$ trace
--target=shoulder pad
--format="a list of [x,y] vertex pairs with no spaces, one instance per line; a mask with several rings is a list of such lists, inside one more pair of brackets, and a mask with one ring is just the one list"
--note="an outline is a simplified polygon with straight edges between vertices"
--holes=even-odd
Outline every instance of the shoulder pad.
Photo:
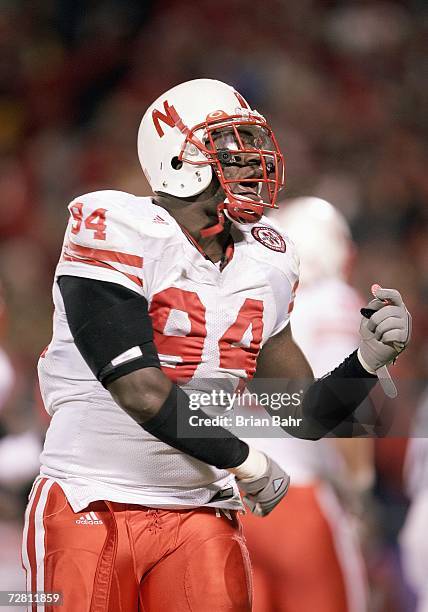
[[70,218],[67,234],[68,241],[83,247],[117,250],[126,252],[141,251],[143,236],[154,238],[162,238],[172,235],[175,229],[173,221],[169,214],[162,209],[160,215],[157,206],[153,204],[150,197],[139,197],[120,191],[106,190],[85,194],[76,198],[69,204]]

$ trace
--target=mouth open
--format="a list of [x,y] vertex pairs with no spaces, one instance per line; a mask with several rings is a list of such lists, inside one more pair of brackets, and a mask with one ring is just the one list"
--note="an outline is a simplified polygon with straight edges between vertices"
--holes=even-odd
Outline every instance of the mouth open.
[[245,196],[251,199],[256,200],[261,200],[260,195],[261,188],[261,184],[257,181],[252,181],[244,180],[244,181],[237,183],[232,190],[235,194]]
[[245,189],[246,188],[252,191],[258,190],[257,189],[259,184],[258,181],[246,181],[244,182],[240,182],[239,185],[243,188]]

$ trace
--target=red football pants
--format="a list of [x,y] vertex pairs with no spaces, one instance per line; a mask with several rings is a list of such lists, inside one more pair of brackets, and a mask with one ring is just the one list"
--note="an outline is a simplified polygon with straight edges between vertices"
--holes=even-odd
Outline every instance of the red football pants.
[[[81,512],[74,513],[59,485],[50,479],[42,478],[37,480],[31,494],[26,513],[22,555],[28,591],[62,592],[63,606],[39,608],[47,612],[166,612],[215,612],[226,611],[247,612],[251,610],[251,576],[248,555],[241,533],[241,527],[236,512],[221,512],[211,508],[200,508],[193,510],[171,510],[151,509],[144,506],[102,501],[93,502]],[[37,605],[32,605],[31,612],[37,611]]]
[[291,486],[285,498],[271,514],[261,520],[249,514],[243,517],[244,534],[252,562],[254,582],[254,612],[367,612],[367,587],[361,554],[350,522],[330,488],[322,483],[309,486]]

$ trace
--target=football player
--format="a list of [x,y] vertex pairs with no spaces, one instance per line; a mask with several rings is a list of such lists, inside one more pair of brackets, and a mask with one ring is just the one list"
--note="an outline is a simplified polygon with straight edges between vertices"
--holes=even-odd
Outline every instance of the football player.
[[[262,525],[249,514],[244,517],[243,526],[253,566],[255,591],[254,612],[285,611],[316,612],[364,612],[367,608],[367,584],[362,556],[357,536],[355,516],[374,482],[372,439],[326,438],[315,442],[287,438],[264,439],[251,442],[286,467],[291,479],[287,499]],[[314,197],[303,197],[284,201],[279,209],[268,216],[287,232],[293,241],[300,256],[300,284],[291,319],[295,340],[307,356],[316,377],[324,375],[358,346],[361,297],[347,282],[356,252],[346,220],[329,202]]]
[[[53,338],[38,365],[44,405],[52,416],[43,452],[40,477],[35,481],[26,514],[23,545],[28,590],[62,591],[65,610],[138,610],[167,610],[249,610],[251,606],[250,571],[237,513],[242,507],[237,487],[243,491],[250,510],[266,516],[287,492],[289,477],[275,462],[209,419],[191,399],[212,392],[216,378],[239,390],[256,374],[262,377],[312,378],[311,368],[292,337],[288,319],[298,279],[298,263],[294,248],[285,234],[262,216],[264,207],[273,207],[284,181],[283,159],[271,127],[232,87],[214,80],[202,79],[179,84],[158,98],[143,115],[138,137],[139,159],[155,196],[141,197],[117,191],[101,191],[80,196],[69,204],[70,219],[52,290],[55,307]],[[376,382],[375,370],[392,361],[409,340],[409,316],[397,291],[379,290],[371,320],[365,320],[361,345],[327,377],[311,384],[301,406],[304,438],[318,438],[358,406]],[[353,377],[349,395],[332,403],[329,388],[335,379]],[[388,298],[392,303],[386,308],[381,300]],[[401,342],[400,348],[393,348],[391,341]],[[189,431],[196,418],[198,428]]]

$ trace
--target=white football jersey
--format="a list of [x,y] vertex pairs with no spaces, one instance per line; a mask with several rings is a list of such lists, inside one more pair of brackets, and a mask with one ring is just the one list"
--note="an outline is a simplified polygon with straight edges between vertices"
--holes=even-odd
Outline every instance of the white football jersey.
[[[361,318],[359,310],[363,304],[357,292],[340,278],[328,278],[301,288],[297,293],[291,320],[293,338],[303,351],[312,367],[316,378],[323,376],[336,367],[351,353],[357,348],[359,341],[358,331]],[[281,438],[257,440],[257,448],[263,450],[279,463],[291,476],[291,483],[295,485],[309,483],[332,474],[337,478],[344,468],[341,457],[329,440],[325,439],[315,442],[289,438]]]
[[174,381],[183,382],[185,391],[200,387],[207,378],[227,378],[235,385],[253,376],[259,351],[267,340],[287,326],[298,275],[298,263],[293,246],[287,237],[265,217],[256,224],[233,226],[229,261],[222,271],[199,251],[171,215],[148,198],[115,191],[100,191],[77,198],[68,206],[71,214],[53,288],[55,310],[52,341],[39,362],[40,385],[45,406],[52,418],[42,455],[42,474],[55,478],[62,486],[74,510],[79,511],[92,501],[100,499],[159,507],[190,507],[208,504],[217,493],[233,488],[233,497],[211,503],[219,507],[240,508],[241,503],[233,476],[181,453],[147,433],[114,402],[110,394],[95,378],[73,342],[56,278],[64,274],[117,283],[147,298],[154,329],[154,338],[164,372]]

